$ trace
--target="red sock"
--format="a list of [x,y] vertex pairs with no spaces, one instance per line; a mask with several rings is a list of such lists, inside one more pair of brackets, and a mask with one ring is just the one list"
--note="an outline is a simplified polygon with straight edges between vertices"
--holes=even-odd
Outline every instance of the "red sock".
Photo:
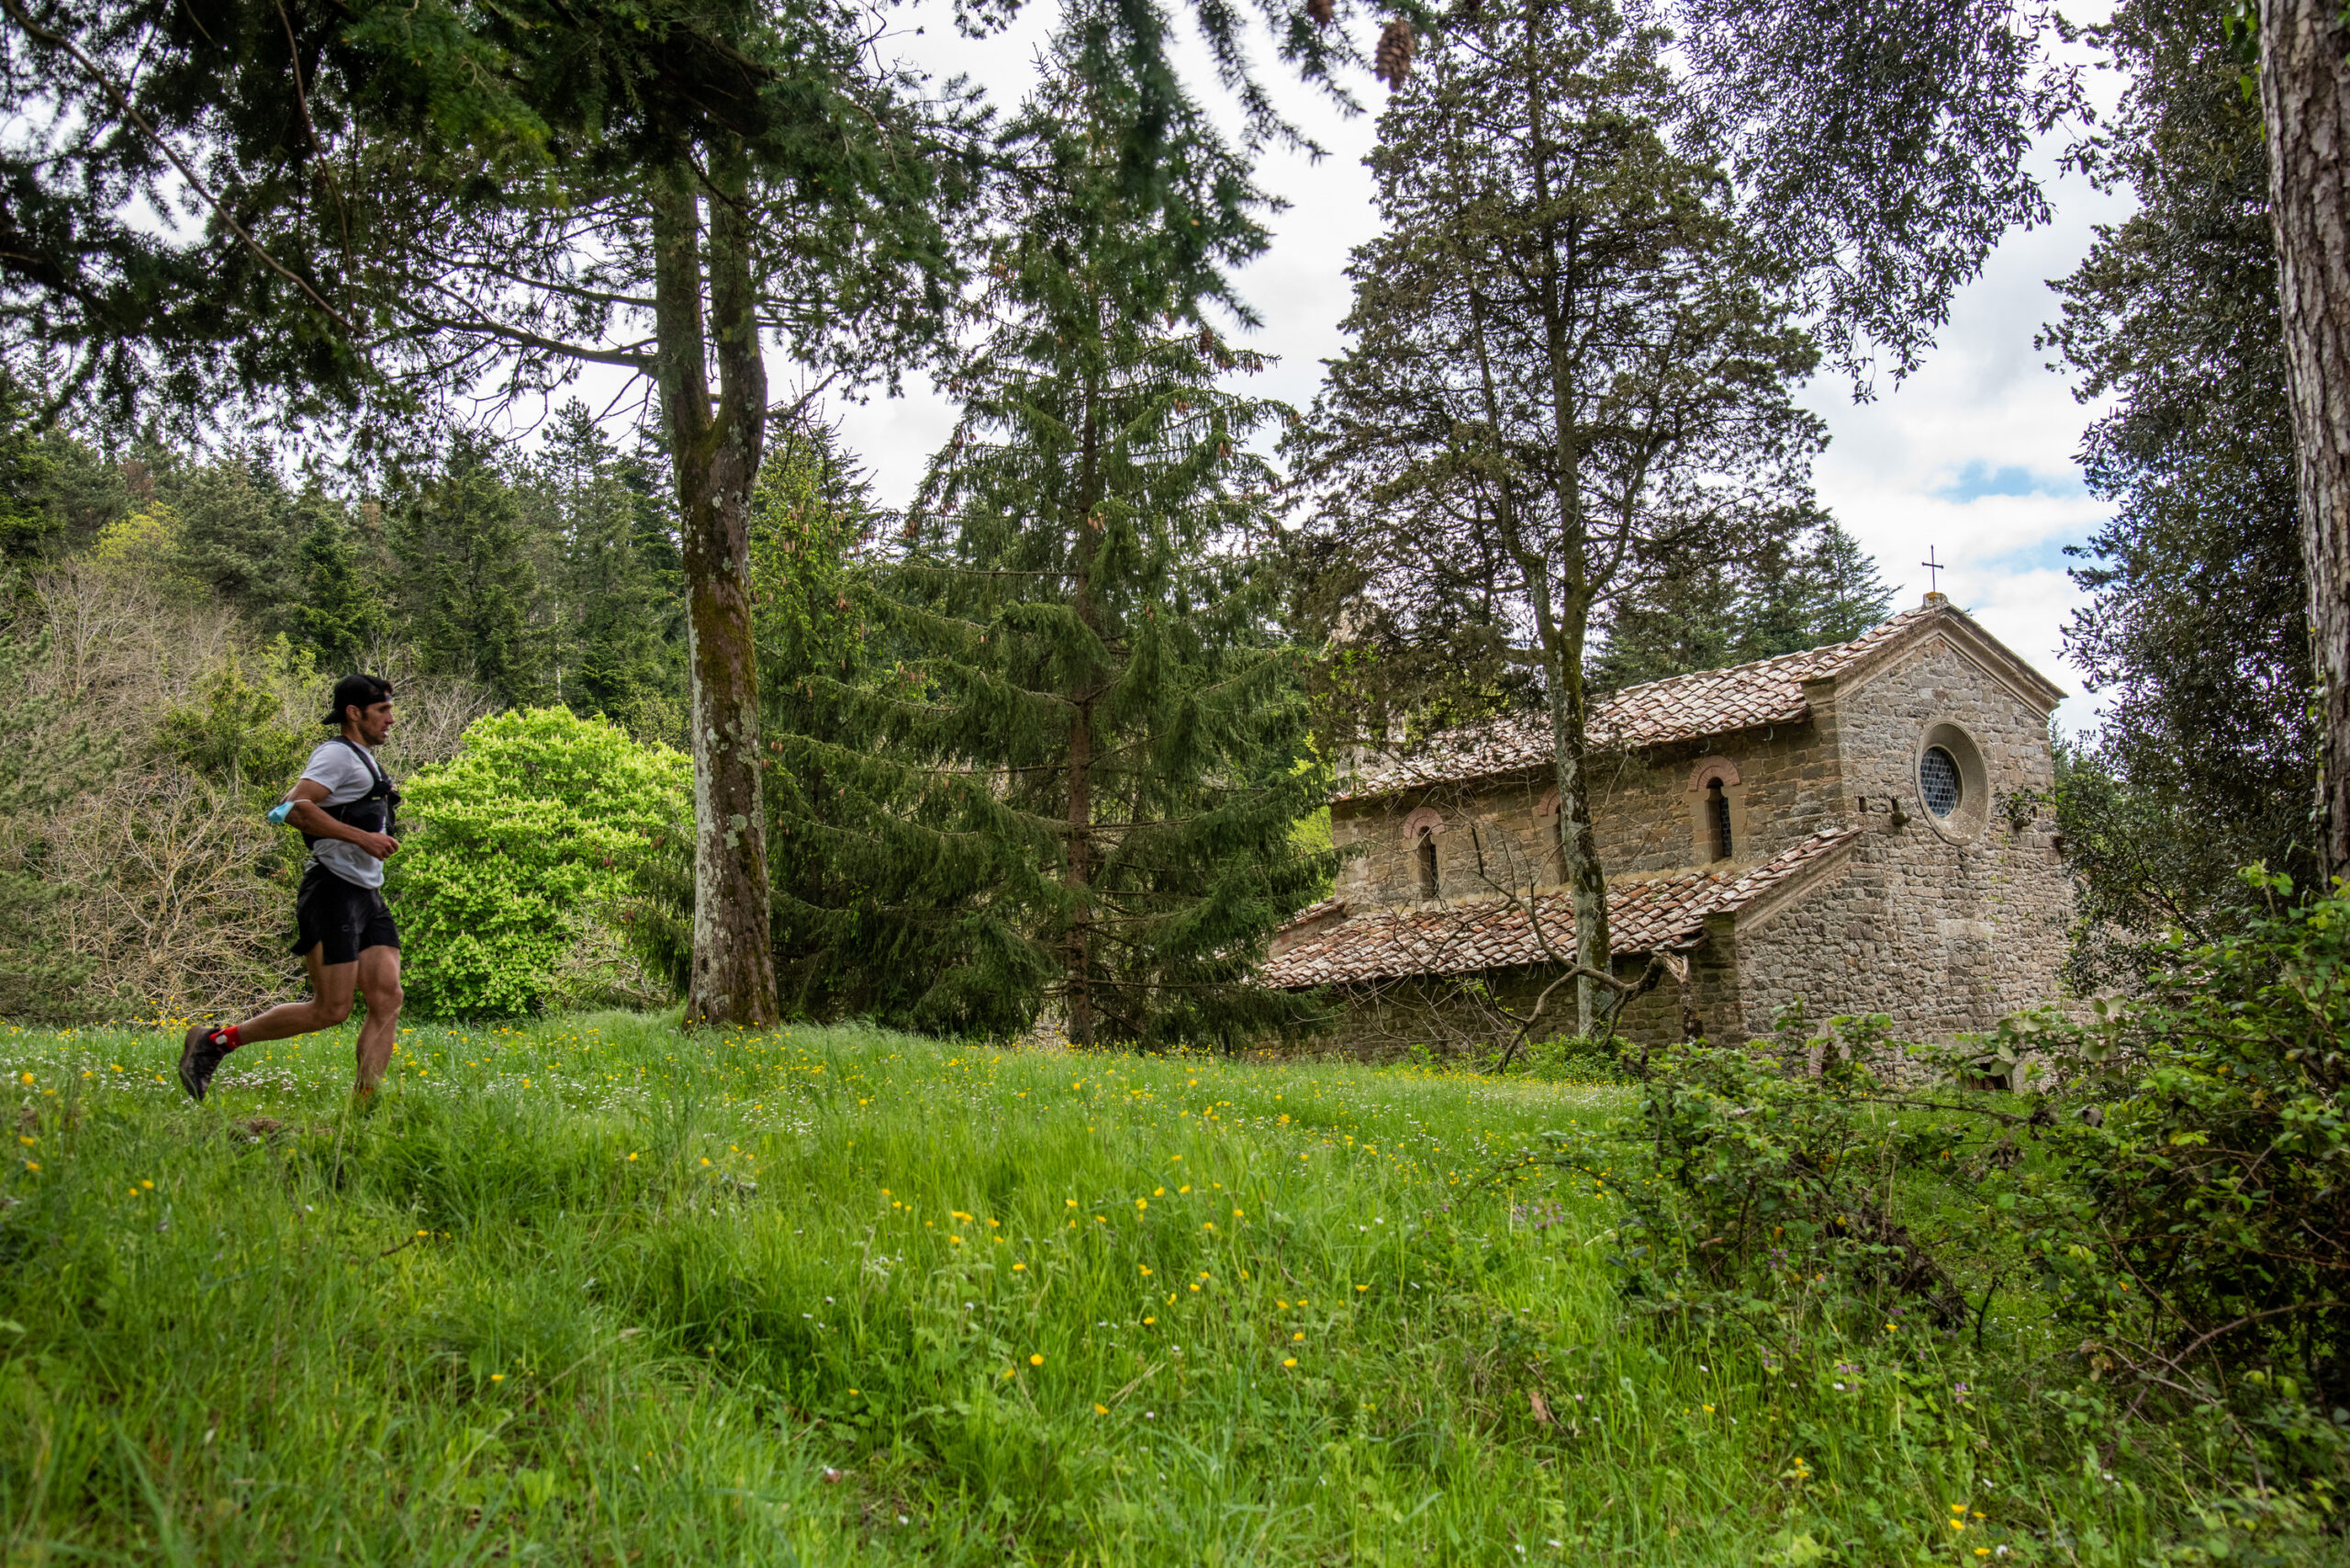
[[232,1025],[223,1029],[216,1030],[214,1034],[214,1041],[225,1051],[233,1051],[242,1044],[238,1025]]

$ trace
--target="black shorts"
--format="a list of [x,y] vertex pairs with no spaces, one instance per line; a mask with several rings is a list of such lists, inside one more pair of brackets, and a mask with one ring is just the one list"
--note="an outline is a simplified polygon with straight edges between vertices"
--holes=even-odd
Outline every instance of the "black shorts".
[[322,963],[329,966],[354,963],[362,951],[374,946],[399,947],[396,924],[379,890],[356,886],[322,867],[311,866],[306,872],[297,896],[297,939],[291,951],[305,957],[312,947],[323,944]]

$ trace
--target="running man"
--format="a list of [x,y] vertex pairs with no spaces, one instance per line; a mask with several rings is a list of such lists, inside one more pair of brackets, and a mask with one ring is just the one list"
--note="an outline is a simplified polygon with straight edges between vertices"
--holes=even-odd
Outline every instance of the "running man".
[[389,1062],[402,998],[397,933],[381,893],[385,861],[397,850],[395,812],[399,797],[372,756],[393,728],[392,688],[380,678],[354,673],[338,681],[326,723],[339,725],[340,734],[318,746],[286,800],[285,821],[301,831],[311,851],[296,901],[298,937],[292,950],[305,960],[313,1000],[278,1005],[244,1023],[219,1029],[196,1025],[186,1034],[177,1072],[186,1092],[200,1102],[224,1058],[241,1045],[297,1036],[338,1025],[351,1014],[355,992],[367,997],[367,1014],[357,1041],[357,1094],[372,1096]]

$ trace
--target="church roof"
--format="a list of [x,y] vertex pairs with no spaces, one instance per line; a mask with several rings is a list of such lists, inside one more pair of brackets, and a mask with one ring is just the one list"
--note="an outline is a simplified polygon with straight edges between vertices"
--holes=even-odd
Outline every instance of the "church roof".
[[[1270,988],[1292,989],[1417,975],[1459,975],[1548,962],[1524,902],[1497,897],[1452,904],[1439,910],[1375,910],[1347,917],[1344,903],[1330,900],[1301,913],[1283,931],[1304,932],[1264,964],[1259,979]],[[1692,871],[1649,880],[1618,882],[1608,889],[1610,946],[1618,955],[1689,947],[1701,938],[1706,917],[1744,908],[1798,878],[1860,834],[1861,828],[1816,833],[1771,860],[1740,874]],[[1574,925],[1569,896],[1561,891],[1532,901],[1553,952],[1572,952]]]
[[[2064,694],[1942,598],[1934,594],[1922,605],[1896,616],[1855,639],[1758,661],[1629,687],[1602,701],[1592,714],[1588,732],[1594,747],[1620,750],[1652,747],[1760,727],[1800,722],[1811,716],[1803,684],[1846,676],[1932,623],[1944,623],[2002,666],[2020,686],[2035,686],[2044,706],[2052,707]],[[1341,780],[1334,800],[1359,799],[1547,766],[1553,756],[1548,717],[1515,716],[1447,732],[1408,755],[1367,754]]]

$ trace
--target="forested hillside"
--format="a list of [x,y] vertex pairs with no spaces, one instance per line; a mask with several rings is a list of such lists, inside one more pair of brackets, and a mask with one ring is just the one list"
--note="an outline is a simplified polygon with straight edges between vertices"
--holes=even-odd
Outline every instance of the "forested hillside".
[[362,484],[327,469],[299,469],[258,448],[200,453],[153,441],[105,452],[60,426],[7,432],[0,716],[10,762],[0,822],[6,858],[0,1007],[28,1016],[183,1014],[245,1009],[299,982],[287,949],[299,838],[261,822],[326,733],[319,695],[339,673],[379,669],[396,683],[399,721],[383,760],[400,777],[449,760],[472,721],[505,708],[553,708],[608,717],[637,743],[674,745],[682,741],[684,662],[674,532],[644,462],[612,444],[576,405],[532,443],[456,439],[443,454]]

